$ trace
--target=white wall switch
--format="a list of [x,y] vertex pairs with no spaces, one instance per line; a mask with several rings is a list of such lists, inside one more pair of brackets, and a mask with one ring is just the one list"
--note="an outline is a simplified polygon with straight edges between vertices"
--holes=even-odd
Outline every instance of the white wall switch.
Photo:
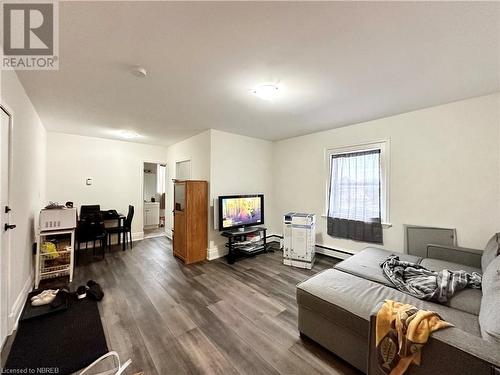
[[87,178],[86,181],[86,185],[92,185],[92,178]]

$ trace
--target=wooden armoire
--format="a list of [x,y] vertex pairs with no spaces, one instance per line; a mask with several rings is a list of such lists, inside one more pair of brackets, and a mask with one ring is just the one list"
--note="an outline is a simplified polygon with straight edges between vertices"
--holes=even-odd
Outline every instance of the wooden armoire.
[[188,180],[183,181],[179,180],[174,180],[174,208],[173,212],[174,216],[173,237],[173,254],[182,260],[187,264],[201,261],[206,259],[207,255],[208,235],[208,185],[206,181]]

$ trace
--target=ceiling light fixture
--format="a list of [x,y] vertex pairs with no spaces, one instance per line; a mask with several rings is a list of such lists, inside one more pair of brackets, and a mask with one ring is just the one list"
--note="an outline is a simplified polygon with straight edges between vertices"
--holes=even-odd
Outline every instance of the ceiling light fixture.
[[279,93],[279,89],[277,85],[273,84],[261,84],[254,89],[253,92],[256,96],[263,100],[271,100],[275,98],[278,94]]
[[122,130],[124,131],[120,131],[119,134],[122,138],[127,139],[132,139],[140,137],[141,136],[137,133],[133,131]]
[[140,78],[145,78],[147,75],[147,71],[144,67],[138,66],[134,66],[131,72],[132,72],[132,74]]

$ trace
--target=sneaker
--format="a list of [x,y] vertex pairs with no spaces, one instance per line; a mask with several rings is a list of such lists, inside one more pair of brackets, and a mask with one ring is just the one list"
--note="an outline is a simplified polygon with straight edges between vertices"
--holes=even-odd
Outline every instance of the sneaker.
[[78,299],[82,299],[86,298],[88,287],[82,285],[77,288],[76,294]]
[[41,306],[52,303],[53,302],[59,290],[50,290],[50,291],[40,296],[32,301],[31,304],[33,306]]
[[35,300],[43,297],[48,294],[53,294],[54,292],[54,290],[48,289],[46,290],[45,290],[40,293],[39,294],[32,297],[31,298],[30,300],[32,301],[36,301]]
[[52,308],[57,308],[64,304],[66,304],[69,298],[70,294],[68,290],[67,289],[63,289],[59,291],[55,297],[55,298],[50,304]]
[[101,301],[104,297],[104,293],[100,285],[96,282],[90,279],[87,283],[87,293],[88,297],[92,299],[97,301]]

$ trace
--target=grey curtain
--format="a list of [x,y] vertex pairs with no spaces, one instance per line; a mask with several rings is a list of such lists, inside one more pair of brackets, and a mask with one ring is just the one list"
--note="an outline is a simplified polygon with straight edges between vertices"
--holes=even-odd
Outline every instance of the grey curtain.
[[328,234],[335,237],[343,238],[372,243],[383,243],[383,236],[381,220],[381,192],[380,149],[332,155],[331,166],[327,227]]

